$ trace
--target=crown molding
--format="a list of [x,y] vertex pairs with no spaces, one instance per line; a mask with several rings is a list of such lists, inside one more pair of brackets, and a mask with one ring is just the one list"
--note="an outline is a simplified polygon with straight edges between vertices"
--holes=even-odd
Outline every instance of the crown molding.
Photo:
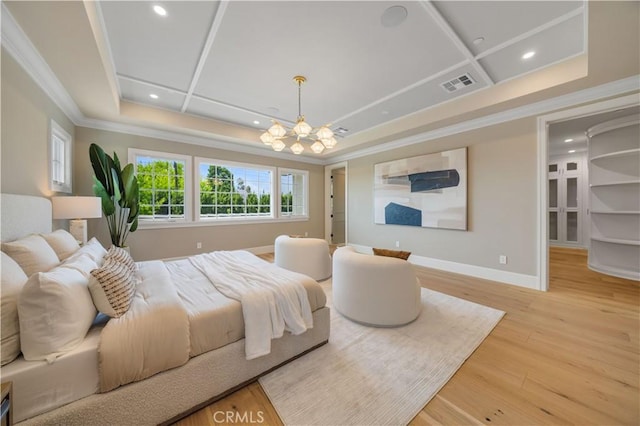
[[45,93],[67,116],[76,125],[85,117],[62,84],[31,42],[14,18],[6,6],[2,1],[1,10],[1,44],[6,50]]
[[277,152],[266,149],[243,145],[246,141],[231,142],[213,138],[185,134],[183,133],[151,128],[139,125],[84,118],[76,125],[89,128],[152,138],[203,146],[235,152],[250,154],[265,157],[269,157],[319,165],[323,165],[327,162],[322,158],[306,157],[287,153]]
[[584,103],[588,103],[629,93],[640,91],[640,74],[630,77],[549,99],[470,120],[445,127],[365,148],[343,155],[338,154],[330,158],[328,164],[350,160],[428,141],[506,122],[547,113],[553,111],[575,106]]

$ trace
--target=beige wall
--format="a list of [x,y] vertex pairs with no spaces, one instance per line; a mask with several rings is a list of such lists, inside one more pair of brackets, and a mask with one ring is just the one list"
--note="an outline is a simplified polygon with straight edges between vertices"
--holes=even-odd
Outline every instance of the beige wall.
[[[536,275],[536,217],[537,201],[536,172],[536,118],[529,118],[464,133],[349,161],[348,166],[348,242],[353,244],[394,249],[396,240],[400,242],[400,248],[425,257],[532,275]],[[458,148],[468,146],[468,192],[467,197],[468,231],[424,228],[394,225],[375,225],[373,219],[373,187],[374,167],[377,163]],[[508,255],[508,265],[500,265],[497,258],[500,254]]]
[[[134,148],[263,165],[308,170],[310,178],[309,192],[310,216],[309,221],[257,224],[195,226],[163,229],[139,229],[129,237],[127,241],[136,260],[144,260],[183,256],[220,249],[235,249],[268,246],[273,244],[275,237],[281,234],[303,234],[307,231],[309,236],[323,238],[324,232],[323,167],[281,159],[233,152],[202,146],[173,142],[165,140],[81,127],[77,127],[75,134],[75,150],[74,177],[78,194],[85,195],[92,195],[92,171],[88,153],[90,143],[96,143],[112,156],[115,151],[123,163],[127,162],[129,148]],[[96,237],[105,245],[110,242],[105,219],[89,220],[88,234]],[[197,241],[202,243],[202,249],[195,248]]]
[[2,50],[1,84],[1,192],[39,196],[49,196],[54,194],[49,188],[49,176],[48,157],[50,122],[52,118],[72,136],[75,126],[3,48]]

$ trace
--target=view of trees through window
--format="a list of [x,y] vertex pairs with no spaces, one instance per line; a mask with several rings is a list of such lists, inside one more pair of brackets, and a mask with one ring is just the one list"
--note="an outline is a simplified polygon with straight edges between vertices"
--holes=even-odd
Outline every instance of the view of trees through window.
[[140,199],[140,219],[171,219],[184,218],[185,212],[185,165],[183,161],[159,159],[145,156],[138,156],[136,165]]
[[[285,169],[276,174],[276,168],[236,163],[227,163],[214,160],[196,159],[196,179],[199,191],[196,209],[196,219],[232,218],[239,217],[290,217],[306,214],[306,186],[307,172]],[[192,203],[191,174],[192,159],[180,155],[144,152],[134,154],[140,197],[140,220],[171,221],[176,220],[193,221],[189,207]],[[277,212],[273,193],[280,197],[280,211]],[[273,184],[277,176],[278,185]]]
[[201,162],[199,166],[200,184],[200,218],[244,216],[272,216],[271,201],[272,174],[270,170],[225,166]]

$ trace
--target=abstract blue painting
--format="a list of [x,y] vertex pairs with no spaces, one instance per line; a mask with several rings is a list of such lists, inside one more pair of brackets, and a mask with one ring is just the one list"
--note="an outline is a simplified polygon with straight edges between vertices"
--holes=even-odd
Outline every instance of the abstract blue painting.
[[376,164],[374,172],[374,193],[375,223],[466,230],[467,226],[467,147],[453,150]]

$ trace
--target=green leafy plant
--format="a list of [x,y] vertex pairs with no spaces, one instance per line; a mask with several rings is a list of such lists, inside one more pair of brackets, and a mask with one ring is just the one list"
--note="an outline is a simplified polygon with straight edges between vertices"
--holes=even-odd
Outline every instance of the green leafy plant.
[[101,198],[102,209],[107,221],[112,244],[119,247],[125,247],[125,242],[129,234],[135,231],[138,226],[139,204],[139,191],[138,182],[134,172],[134,164],[127,164],[123,169],[115,151],[113,158],[104,152],[102,148],[96,144],[91,144],[89,151],[90,160],[94,171],[94,181],[93,190],[95,195]]

